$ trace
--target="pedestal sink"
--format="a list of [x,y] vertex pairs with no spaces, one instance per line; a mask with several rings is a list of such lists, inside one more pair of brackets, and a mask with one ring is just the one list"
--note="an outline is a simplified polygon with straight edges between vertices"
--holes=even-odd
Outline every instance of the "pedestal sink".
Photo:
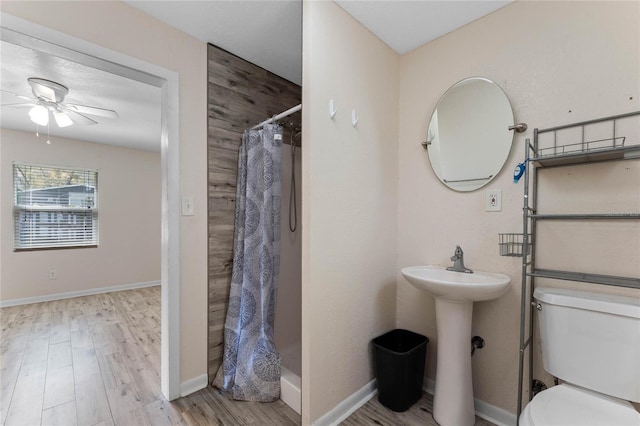
[[416,288],[430,292],[435,297],[436,305],[437,337],[437,365],[433,415],[437,423],[443,426],[472,426],[475,422],[471,367],[471,327],[473,302],[490,300],[502,296],[509,289],[510,279],[508,275],[477,271],[473,273],[453,272],[437,266],[404,267],[400,273]]

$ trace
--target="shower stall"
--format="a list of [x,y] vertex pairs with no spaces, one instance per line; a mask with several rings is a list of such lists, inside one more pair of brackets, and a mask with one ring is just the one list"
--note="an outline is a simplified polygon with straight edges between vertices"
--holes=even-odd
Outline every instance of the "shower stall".
[[[281,361],[281,399],[300,413],[301,333],[301,226],[299,214],[301,207],[300,181],[301,163],[301,115],[298,108],[294,111],[289,111],[301,103],[301,87],[212,45],[208,45],[208,270],[209,283],[208,336],[208,381],[212,383],[223,362],[225,346],[225,320],[229,309],[234,309],[230,304],[233,262],[238,154],[244,131],[277,115],[277,121],[282,127],[280,209],[280,256],[273,332],[275,345]],[[292,144],[296,151],[292,153]]]

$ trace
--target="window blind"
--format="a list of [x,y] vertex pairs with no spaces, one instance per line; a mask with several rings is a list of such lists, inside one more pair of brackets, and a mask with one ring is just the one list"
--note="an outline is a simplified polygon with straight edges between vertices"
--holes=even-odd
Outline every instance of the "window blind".
[[98,242],[98,174],[96,170],[81,169],[14,163],[13,167],[14,185],[14,249],[19,250],[95,246]]

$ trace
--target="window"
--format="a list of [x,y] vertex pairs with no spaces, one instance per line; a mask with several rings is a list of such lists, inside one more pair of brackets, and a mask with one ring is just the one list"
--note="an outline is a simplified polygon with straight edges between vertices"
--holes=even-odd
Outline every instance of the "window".
[[13,163],[14,185],[14,247],[16,251],[37,249],[97,246],[98,240],[98,204],[97,171],[92,170]]

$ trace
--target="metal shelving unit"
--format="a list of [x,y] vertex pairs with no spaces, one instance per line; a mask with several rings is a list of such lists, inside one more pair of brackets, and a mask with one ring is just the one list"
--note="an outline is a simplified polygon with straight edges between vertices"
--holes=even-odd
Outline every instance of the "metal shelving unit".
[[[517,410],[518,424],[523,405],[523,388],[525,381],[525,357],[528,349],[528,365],[529,401],[534,395],[533,361],[533,327],[534,323],[533,294],[536,278],[554,279],[633,288],[640,288],[640,278],[619,276],[601,275],[576,271],[567,271],[541,268],[536,265],[536,242],[537,222],[549,220],[555,221],[572,220],[640,220],[640,212],[613,214],[545,214],[537,211],[538,189],[538,175],[540,170],[546,168],[607,161],[617,161],[640,158],[640,140],[631,145],[625,144],[627,138],[616,135],[618,121],[630,117],[640,118],[640,111],[544,129],[534,129],[534,140],[533,144],[526,138],[525,161],[522,244],[529,250],[523,250],[520,332],[519,375]],[[585,127],[597,124],[605,124],[611,122],[611,138],[590,141],[584,141]],[[557,131],[580,130],[582,139],[579,143],[556,146]],[[554,146],[546,148],[540,148],[540,134],[552,133]]]

